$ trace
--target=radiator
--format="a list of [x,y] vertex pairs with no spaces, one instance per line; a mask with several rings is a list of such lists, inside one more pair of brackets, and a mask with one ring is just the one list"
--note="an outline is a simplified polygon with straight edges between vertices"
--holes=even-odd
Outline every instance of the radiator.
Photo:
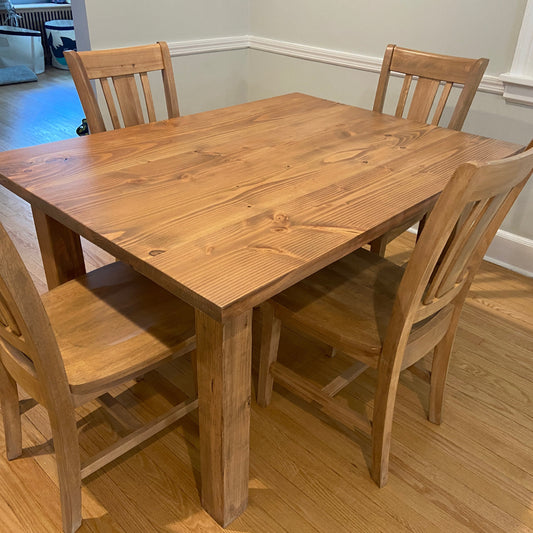
[[[30,4],[26,5],[16,5],[16,13],[21,16],[19,26],[25,28],[32,29],[40,32],[45,56],[45,61],[48,65],[51,61],[51,53],[46,40],[46,35],[44,23],[53,20],[71,20],[72,16],[70,4]],[[0,9],[0,20],[2,20],[4,13]]]

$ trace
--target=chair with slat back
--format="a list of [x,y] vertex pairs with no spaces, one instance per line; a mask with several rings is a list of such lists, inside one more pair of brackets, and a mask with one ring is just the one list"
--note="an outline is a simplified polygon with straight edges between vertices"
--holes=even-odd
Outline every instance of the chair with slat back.
[[[488,64],[488,58],[472,59],[422,52],[399,47],[391,44],[386,47],[373,107],[374,111],[383,112],[390,77],[392,73],[404,74],[404,79],[396,107],[395,116],[439,126],[453,86],[462,85],[451,117],[446,127],[456,130],[461,130],[480,82]],[[418,217],[372,241],[370,250],[384,257],[387,244],[418,221]],[[425,216],[419,224],[420,231],[425,223]]]
[[[372,438],[372,476],[380,487],[387,482],[393,412],[400,371],[407,368],[430,383],[429,404],[429,420],[440,424],[447,369],[460,313],[473,278],[491,241],[503,219],[530,176],[533,165],[533,149],[503,160],[486,163],[465,163],[458,168],[438,200],[416,245],[405,270],[367,250],[360,249],[281,293],[262,306],[262,327],[258,403],[265,406],[270,403],[273,379],[311,403],[318,404],[323,412],[354,429],[370,430]],[[323,387],[276,360],[281,324],[333,347],[357,362]],[[372,423],[333,397],[369,367],[378,368]],[[414,365],[432,351],[434,356],[429,370]]]
[[90,80],[99,80],[113,129],[146,123],[145,115],[150,123],[157,120],[148,72],[161,71],[166,102],[168,118],[179,117],[178,101],[173,70],[167,42],[160,42],[155,44],[116,49],[76,52],[71,50],[64,53],[85,113],[90,133],[106,132],[104,117]]
[[10,460],[22,454],[22,434],[18,393],[18,385],[47,409],[52,431],[59,480],[63,528],[64,533],[76,532],[81,523],[81,480],[95,471],[170,425],[197,407],[197,398],[191,397],[145,425],[138,424],[136,429],[81,465],[75,414],[76,407],[97,398],[106,406],[116,401],[107,391],[193,350],[195,346],[194,325],[194,310],[121,262],[115,262],[57,287],[40,297],[22,261],[4,228],[0,224],[0,398],[4,425],[7,456]]

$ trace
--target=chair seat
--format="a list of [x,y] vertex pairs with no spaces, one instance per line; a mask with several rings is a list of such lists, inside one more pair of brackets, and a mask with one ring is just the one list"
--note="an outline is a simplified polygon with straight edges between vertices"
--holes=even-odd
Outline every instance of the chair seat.
[[[446,378],[455,335],[461,311],[474,275],[495,233],[532,173],[533,149],[512,157],[488,163],[469,162],[458,167],[437,200],[405,270],[366,250],[358,250],[280,294],[262,306],[262,324],[257,403],[265,408],[271,401],[274,381],[350,429],[370,430],[372,443],[372,477],[380,488],[387,484],[394,409],[401,371],[407,369],[430,384],[428,419],[437,425],[441,422]],[[324,385],[302,375],[278,361],[278,349],[283,325],[323,342],[333,349],[340,350],[358,361]],[[377,368],[371,423],[344,400],[334,401],[335,396],[364,372],[366,364]],[[431,353],[431,367],[421,368],[415,365]],[[319,369],[320,379],[326,373]]]
[[[98,392],[100,388],[107,388],[115,382],[120,382],[129,376],[133,377],[159,365],[165,359],[188,352],[194,346],[195,338],[194,309],[136,272],[125,263],[116,262],[57,287],[41,297],[57,338],[72,393],[85,395]],[[69,302],[68,308],[69,312],[65,314],[65,301]]]
[[398,287],[404,272],[402,268],[364,249],[360,249],[307,278],[273,298],[276,314],[288,328],[301,326],[306,330],[313,331],[313,336],[347,354],[357,354],[357,359],[376,366],[391,314]]
[[[146,374],[172,359],[193,351],[195,347],[195,322],[193,309],[124,264],[116,262],[56,287],[40,297],[22,260],[9,236],[0,223],[0,399],[7,459],[12,460],[21,456],[23,449],[19,386],[47,410],[55,453],[60,493],[63,533],[75,533],[82,523],[81,481],[176,422],[198,407],[198,398],[191,396],[143,424],[130,414],[111,390],[120,385],[128,386],[131,379]],[[119,432],[131,428],[130,432],[82,462],[80,457],[76,408],[98,398],[121,428]],[[191,352],[192,384],[196,385],[196,356]]]

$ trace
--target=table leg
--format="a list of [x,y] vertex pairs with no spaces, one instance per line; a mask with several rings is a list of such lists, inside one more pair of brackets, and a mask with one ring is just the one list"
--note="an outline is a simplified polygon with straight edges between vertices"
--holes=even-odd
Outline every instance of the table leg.
[[32,211],[44,268],[49,290],[86,272],[80,238],[76,233],[34,207],[32,207]]
[[200,443],[201,453],[202,505],[220,525],[226,526],[242,513],[247,506],[249,473],[249,436],[251,390],[251,340],[252,310],[248,311],[222,324],[197,309],[196,315],[199,409]]

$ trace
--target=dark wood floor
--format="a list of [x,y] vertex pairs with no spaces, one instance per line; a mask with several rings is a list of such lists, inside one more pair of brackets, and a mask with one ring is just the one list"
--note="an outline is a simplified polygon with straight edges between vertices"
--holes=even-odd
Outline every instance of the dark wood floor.
[[[461,320],[451,366],[443,425],[435,426],[426,421],[427,385],[409,373],[401,378],[393,432],[390,480],[386,488],[378,489],[369,478],[368,467],[370,447],[367,438],[340,428],[280,388],[276,388],[271,407],[262,409],[252,402],[250,494],[249,509],[226,530],[243,533],[341,533],[368,532],[524,533],[533,530],[533,281],[486,262],[473,285]],[[199,497],[199,459],[197,422],[194,415],[87,479],[83,485],[83,532],[145,533],[150,532],[211,532],[223,530],[201,509]],[[24,450],[22,458],[8,462],[3,451],[3,433],[0,426],[0,533],[60,532],[59,496],[50,430],[45,411],[27,399],[22,402]],[[118,402],[140,420],[157,414],[179,398],[174,385],[184,390],[191,387],[190,367],[185,360],[132,385],[132,390],[118,389],[113,393]],[[73,103],[64,105],[58,124],[26,129],[3,118],[8,108],[13,116],[32,116],[29,110],[15,110],[19,102],[40,101],[29,86],[9,104],[0,87],[0,137],[4,150],[72,135],[80,119]],[[0,187],[0,220],[12,235],[40,291],[46,290],[29,206]],[[324,357],[325,349],[285,332],[281,348],[283,361],[295,363],[297,354],[300,368],[315,376],[327,372],[326,365],[342,365],[342,354],[333,359]],[[84,457],[117,437],[115,431],[106,423],[102,408],[96,403],[78,411],[81,450]],[[344,391],[344,402],[364,411],[369,407],[376,375],[370,370]],[[407,261],[413,236],[406,235],[390,246],[390,255],[398,264]],[[87,259],[90,267],[110,260],[93,247]],[[61,74],[65,93],[72,95],[67,76]],[[307,365],[311,357],[319,364]]]

